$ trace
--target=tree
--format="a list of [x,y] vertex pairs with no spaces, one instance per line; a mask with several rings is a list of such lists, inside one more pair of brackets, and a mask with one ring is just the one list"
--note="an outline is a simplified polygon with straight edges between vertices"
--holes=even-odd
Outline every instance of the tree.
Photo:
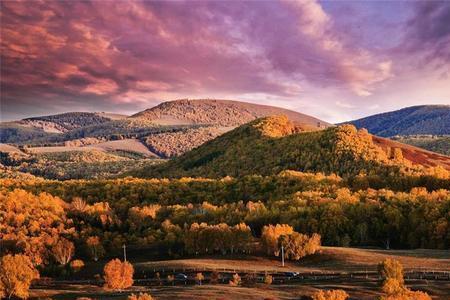
[[52,248],[52,252],[54,257],[56,261],[62,265],[65,265],[70,262],[70,261],[75,253],[75,249],[74,244],[70,241],[64,238],[60,238]]
[[146,293],[139,293],[139,295],[132,294],[128,296],[127,300],[153,300],[153,298],[150,294]]
[[108,288],[115,290],[121,290],[129,287],[133,285],[133,279],[134,269],[132,265],[128,262],[122,262],[118,259],[113,259],[106,264],[104,268],[104,272],[105,286]]
[[85,265],[83,261],[78,259],[71,261],[70,266],[73,271],[76,272],[80,271],[84,266]]
[[104,251],[105,252],[103,247],[98,236],[90,236],[86,241],[86,243],[89,248],[91,256],[94,261],[98,261],[98,259],[104,255]]
[[427,293],[419,291],[412,291],[407,288],[404,284],[403,272],[403,268],[400,262],[396,260],[392,259],[387,259],[378,265],[378,269],[381,276],[385,279],[382,286],[382,290],[384,294],[379,300],[431,300],[431,297]]
[[264,248],[268,255],[273,255],[278,256],[280,251],[278,240],[281,235],[288,235],[294,232],[293,227],[289,225],[285,224],[278,224],[274,225],[268,225],[263,227],[261,237],[261,243],[263,248]]
[[389,279],[393,279],[397,280],[402,286],[404,282],[403,273],[403,268],[400,262],[394,259],[392,259],[388,258],[382,262],[378,265],[378,271],[382,277],[386,280]]
[[197,275],[195,276],[196,280],[199,285],[202,285],[202,281],[204,280],[204,275],[200,272],[195,274]]
[[279,241],[280,245],[284,247],[284,255],[286,259],[297,260],[305,256],[313,254],[320,248],[320,235],[314,233],[312,237],[295,232],[288,235],[283,235],[279,237]]
[[39,273],[33,265],[29,257],[18,254],[16,255],[6,255],[1,258],[0,263],[0,298],[5,297],[9,299],[13,296],[24,299],[28,297],[28,291],[32,281],[39,278]]
[[312,299],[315,300],[344,300],[348,298],[349,296],[345,291],[341,290],[329,290],[325,291],[321,290],[312,295]]

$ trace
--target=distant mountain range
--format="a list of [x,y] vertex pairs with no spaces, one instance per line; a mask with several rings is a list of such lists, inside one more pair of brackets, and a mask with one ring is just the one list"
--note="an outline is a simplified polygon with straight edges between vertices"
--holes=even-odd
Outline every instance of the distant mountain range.
[[238,126],[260,117],[272,115],[287,115],[300,127],[304,130],[316,130],[332,126],[328,123],[310,116],[286,109],[268,106],[228,100],[191,100],[184,99],[161,103],[154,107],[131,116],[102,113],[72,112],[48,116],[28,118],[19,121],[0,123],[0,142],[20,146],[71,146],[89,146],[109,141],[133,139],[133,143],[137,140],[147,146],[150,151],[162,158],[177,156],[213,138]]
[[407,135],[450,135],[450,105],[424,105],[420,106],[414,106],[390,112],[378,114],[345,123],[350,123],[354,125],[358,128],[366,128],[370,133],[384,137],[390,137],[398,135],[404,136]]
[[[273,174],[288,169],[315,172],[334,173],[344,176],[352,176],[364,172],[382,173],[397,170],[401,167],[431,167],[440,166],[450,170],[450,158],[445,156],[400,143],[416,144],[445,154],[449,140],[444,136],[435,137],[434,133],[447,133],[449,128],[441,124],[448,124],[448,106],[427,106],[407,108],[396,112],[382,114],[351,122],[360,128],[366,124],[370,132],[377,132],[381,135],[397,134],[389,139],[370,134],[351,125],[335,126],[314,117],[281,108],[227,100],[179,100],[166,102],[131,116],[102,113],[73,112],[56,115],[28,118],[19,121],[0,123],[0,167],[55,179],[84,178],[101,178],[126,174],[145,177],[202,176],[206,177],[239,176],[247,174]],[[416,133],[416,128],[429,135],[399,136],[400,133]],[[160,164],[164,159],[172,158],[168,163]],[[421,123],[419,128],[415,122]]]

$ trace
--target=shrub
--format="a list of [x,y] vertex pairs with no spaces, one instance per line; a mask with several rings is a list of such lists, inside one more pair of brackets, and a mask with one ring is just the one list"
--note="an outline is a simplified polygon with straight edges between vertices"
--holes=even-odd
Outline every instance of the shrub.
[[264,283],[268,285],[271,285],[273,282],[273,277],[272,275],[266,274],[264,277]]
[[150,294],[146,293],[139,293],[139,295],[132,294],[128,296],[127,300],[152,300],[154,299]]
[[241,285],[241,276],[240,278],[239,274],[235,273],[232,278],[229,282],[230,285],[233,286],[237,286]]
[[312,299],[315,300],[344,300],[348,298],[349,296],[345,291],[341,290],[330,290],[326,291],[320,290],[312,295]]

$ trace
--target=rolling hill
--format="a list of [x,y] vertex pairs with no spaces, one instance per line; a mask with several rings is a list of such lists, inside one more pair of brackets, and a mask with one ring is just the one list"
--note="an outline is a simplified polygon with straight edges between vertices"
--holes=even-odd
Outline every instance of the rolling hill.
[[193,124],[206,124],[224,127],[237,126],[244,124],[258,118],[273,115],[280,115],[282,114],[287,116],[296,123],[305,125],[314,128],[316,127],[323,128],[330,126],[330,124],[316,118],[297,112],[277,107],[249,103],[229,100],[213,100],[209,99],[193,100],[183,99],[161,103],[154,107],[131,116],[133,118],[143,118],[151,121],[157,124],[168,125]]
[[[332,125],[310,116],[281,108],[228,100],[176,100],[163,103],[129,117],[122,115],[103,113],[96,113],[74,112],[49,116],[28,118],[18,121],[0,124],[0,143],[41,147],[55,146],[61,147],[85,146],[92,144],[116,140],[127,140],[138,139],[151,151],[161,158],[167,158],[177,156],[238,126],[263,116],[278,114],[286,114],[300,127],[306,131],[322,129]],[[61,151],[60,147],[54,150]]]
[[397,171],[401,168],[423,166],[429,167],[438,166],[450,170],[450,158],[386,139],[371,136],[366,130],[357,130],[353,125],[345,125],[312,132],[304,132],[285,116],[275,116],[258,119],[224,134],[181,156],[161,165],[137,171],[135,175],[146,177],[178,177],[187,176],[216,177],[232,176],[236,177],[253,174],[267,175],[277,173],[283,170],[296,170],[308,172],[314,172],[335,173],[342,176],[353,176],[361,172],[379,174],[383,174]]
[[375,115],[348,122],[346,122],[354,125],[358,128],[366,128],[370,133],[384,137],[390,137],[398,135],[417,135],[421,134],[434,135],[450,135],[450,105],[424,105],[422,106],[417,106],[409,107],[395,111]]

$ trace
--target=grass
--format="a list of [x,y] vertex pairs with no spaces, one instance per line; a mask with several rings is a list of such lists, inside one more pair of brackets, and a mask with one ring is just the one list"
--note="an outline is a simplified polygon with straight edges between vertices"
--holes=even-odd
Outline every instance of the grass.
[[448,251],[442,250],[421,249],[417,250],[388,250],[349,248],[335,247],[323,247],[320,253],[303,259],[298,262],[286,262],[286,268],[281,267],[280,259],[253,256],[242,259],[232,259],[225,257],[199,258],[150,262],[139,262],[134,265],[138,268],[148,269],[159,268],[173,268],[178,269],[189,268],[228,269],[265,271],[265,270],[306,272],[319,271],[375,271],[378,263],[387,258],[393,258],[400,261],[406,270],[411,269],[418,269],[422,268],[446,271],[450,270],[450,256]]
[[[137,276],[142,271],[152,272],[154,268],[163,268],[167,270],[163,275],[171,274],[171,269],[195,268],[200,269],[207,268],[221,268],[241,270],[253,270],[261,272],[268,270],[309,272],[332,271],[336,272],[375,270],[378,263],[387,258],[394,258],[401,261],[406,271],[410,269],[421,269],[450,271],[450,256],[448,251],[423,249],[413,250],[393,250],[323,247],[320,253],[303,259],[298,262],[287,262],[283,269],[279,260],[274,258],[253,256],[231,257],[207,257],[186,259],[155,261],[150,261],[142,254],[138,257],[128,257],[135,267]],[[272,299],[301,299],[302,296],[311,294],[318,289],[343,289],[349,293],[352,299],[376,299],[380,294],[380,281],[376,278],[346,278],[312,281],[306,281],[299,283],[266,285],[261,284],[251,287],[232,287],[226,284],[211,285],[207,284],[201,286],[191,285],[185,286],[179,283],[175,286],[135,286],[122,293],[115,293],[94,285],[61,285],[51,289],[32,289],[31,296],[35,299],[42,297],[50,297],[54,299],[75,299],[79,297],[90,297],[94,299],[125,299],[129,293],[147,292],[157,299],[237,299],[241,300]],[[412,289],[426,291],[436,299],[446,299],[450,286],[450,281],[418,280],[406,280],[407,286]],[[89,263],[83,272],[83,278],[93,278],[94,274],[101,273],[101,269],[105,262]]]

